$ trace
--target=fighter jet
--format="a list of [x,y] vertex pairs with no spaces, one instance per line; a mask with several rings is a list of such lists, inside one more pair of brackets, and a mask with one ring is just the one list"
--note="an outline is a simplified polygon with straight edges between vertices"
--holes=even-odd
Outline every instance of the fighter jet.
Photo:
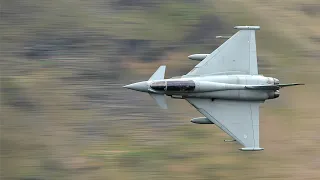
[[257,151],[265,149],[260,147],[259,140],[259,106],[267,100],[278,98],[280,94],[280,89],[286,87],[300,85],[304,85],[299,83],[281,84],[278,79],[271,77],[267,77],[258,74],[255,31],[260,29],[260,26],[234,26],[239,31],[232,36],[227,38],[225,42],[210,54],[195,54],[188,57],[191,59],[201,61],[189,73],[177,78],[164,79],[166,66],[160,66],[155,73],[151,76],[149,80],[135,83],[124,86],[125,88],[148,93],[152,96],[160,107],[166,109],[167,107],[164,94],[172,98],[185,99],[205,117],[193,118],[190,122],[198,124],[214,124],[233,138],[231,141],[235,141],[245,146],[239,150],[248,151]]

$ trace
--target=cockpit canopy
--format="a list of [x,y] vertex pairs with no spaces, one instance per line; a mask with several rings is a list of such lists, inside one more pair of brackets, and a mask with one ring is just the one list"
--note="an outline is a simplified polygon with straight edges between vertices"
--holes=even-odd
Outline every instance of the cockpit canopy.
[[150,87],[155,90],[160,91],[180,91],[185,92],[194,91],[195,87],[195,85],[194,81],[190,80],[185,80],[187,81],[157,81],[152,83]]
[[166,87],[166,81],[157,81],[155,82],[154,82],[149,86],[153,89],[159,91],[165,91]]

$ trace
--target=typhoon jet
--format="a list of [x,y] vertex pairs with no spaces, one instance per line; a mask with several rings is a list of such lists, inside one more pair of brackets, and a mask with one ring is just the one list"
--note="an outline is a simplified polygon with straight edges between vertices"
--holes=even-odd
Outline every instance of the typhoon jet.
[[271,77],[267,77],[258,74],[255,31],[261,28],[258,26],[237,26],[233,27],[239,31],[232,36],[227,38],[225,42],[210,54],[196,54],[188,56],[190,59],[200,61],[190,72],[180,77],[176,77],[168,79],[164,79],[166,66],[160,66],[155,73],[151,76],[149,80],[135,83],[124,86],[126,88],[138,91],[149,93],[161,108],[167,109],[167,106],[164,95],[179,99],[185,99],[205,117],[192,118],[191,122],[198,124],[214,124],[234,139],[224,141],[235,141],[239,143],[244,147],[239,150],[248,151],[257,151],[265,149],[260,147],[259,140],[259,105],[268,100],[278,98],[280,94],[280,89],[286,87],[300,85],[304,85],[299,83],[281,84],[278,79]]

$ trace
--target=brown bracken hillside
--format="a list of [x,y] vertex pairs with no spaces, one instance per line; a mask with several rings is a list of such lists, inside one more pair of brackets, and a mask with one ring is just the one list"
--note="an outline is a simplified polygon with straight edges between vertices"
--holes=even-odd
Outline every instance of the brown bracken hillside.
[[[216,1],[164,0],[93,0],[89,1],[75,0],[2,0],[0,18],[1,112],[1,174],[0,178],[9,180],[100,179],[142,180],[159,179],[224,179],[228,180],[267,179],[320,179],[320,140],[319,136],[320,122],[319,90],[320,86],[320,2],[316,0],[220,0]],[[232,35],[234,25],[261,25],[261,30],[257,32],[257,43],[260,74],[279,78],[281,82],[305,82],[306,86],[284,89],[278,99],[264,103],[260,109],[260,144],[266,150],[258,152],[243,152],[238,150],[241,146],[236,143],[226,143],[222,140],[230,138],[222,131],[213,125],[197,125],[190,123],[190,118],[202,116],[184,100],[168,100],[169,110],[161,110],[148,95],[123,89],[123,85],[146,79],[162,64],[167,65],[167,77],[182,75],[192,69],[197,63],[187,59],[188,55],[196,53],[209,53],[224,42],[220,39],[214,39],[218,35]]]

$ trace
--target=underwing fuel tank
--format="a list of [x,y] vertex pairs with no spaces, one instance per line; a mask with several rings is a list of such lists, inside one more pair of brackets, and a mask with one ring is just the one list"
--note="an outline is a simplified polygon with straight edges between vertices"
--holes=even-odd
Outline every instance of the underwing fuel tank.
[[206,58],[209,54],[191,54],[193,55],[189,55],[188,58],[191,60],[201,61]]
[[191,122],[197,124],[215,124],[211,122],[208,118],[204,117],[197,117],[199,118],[195,118],[191,119]]

